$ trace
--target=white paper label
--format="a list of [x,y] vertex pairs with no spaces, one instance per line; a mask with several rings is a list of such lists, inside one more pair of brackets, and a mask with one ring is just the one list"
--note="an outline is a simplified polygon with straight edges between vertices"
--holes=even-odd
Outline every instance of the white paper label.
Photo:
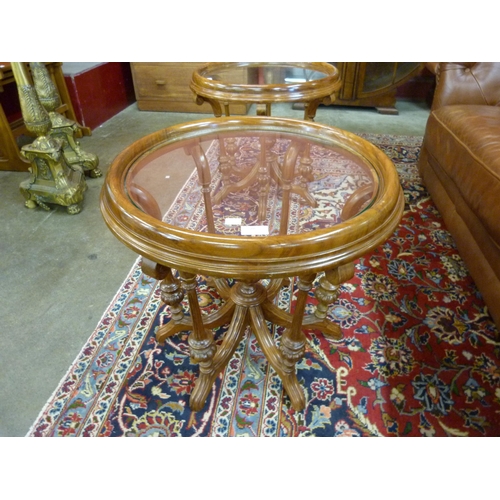
[[269,234],[269,230],[268,226],[241,226],[241,235],[244,236],[265,236]]

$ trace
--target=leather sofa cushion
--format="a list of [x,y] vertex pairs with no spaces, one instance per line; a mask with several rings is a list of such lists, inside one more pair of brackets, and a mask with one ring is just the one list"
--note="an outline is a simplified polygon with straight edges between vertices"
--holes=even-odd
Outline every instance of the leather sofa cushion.
[[447,63],[441,63],[434,69],[437,73],[438,82],[432,106],[433,110],[446,105],[465,104],[476,104],[494,106],[500,105],[500,86],[498,83],[500,80],[500,64],[493,62],[454,63],[451,62]]
[[430,154],[453,181],[469,208],[473,211],[489,233],[496,245],[500,246],[500,107],[479,105],[451,105],[432,111],[427,124],[426,139],[426,146]]

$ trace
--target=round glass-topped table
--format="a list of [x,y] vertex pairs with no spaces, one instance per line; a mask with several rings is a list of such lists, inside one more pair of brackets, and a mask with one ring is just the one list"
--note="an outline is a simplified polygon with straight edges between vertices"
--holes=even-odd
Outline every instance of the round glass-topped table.
[[194,93],[198,103],[209,102],[212,108],[215,116],[229,115],[230,103],[257,104],[257,114],[270,116],[272,103],[284,102],[303,103],[305,107],[304,119],[313,121],[319,104],[330,105],[341,86],[341,80],[337,68],[328,63],[316,62],[273,63],[269,62],[230,62],[228,63],[210,63],[193,72],[190,88]]
[[[353,277],[355,260],[381,244],[393,233],[402,216],[404,201],[396,170],[387,156],[372,144],[351,133],[310,122],[266,117],[222,117],[187,123],[158,131],[134,143],[117,157],[110,168],[101,195],[101,211],[110,230],[125,244],[143,256],[143,272],[161,281],[162,299],[170,306],[171,320],[155,332],[159,342],[180,331],[190,330],[189,343],[192,362],[200,364],[200,374],[190,400],[193,411],[202,408],[216,378],[232,356],[246,329],[250,326],[270,363],[281,378],[294,408],[301,410],[305,404],[304,392],[297,379],[295,365],[303,356],[305,345],[304,329],[313,328],[335,338],[341,338],[340,327],[327,319],[328,308],[338,297],[340,284]],[[218,291],[224,303],[218,311],[202,315],[197,295],[197,276],[204,276]],[[277,306],[274,300],[283,284],[291,278],[297,290],[293,315]],[[308,192],[315,202],[314,206],[292,189],[305,182],[304,177],[296,174],[304,169],[312,170],[315,180],[308,185]],[[265,321],[284,327],[278,346],[275,342]],[[213,329],[223,325],[229,325],[220,346],[215,343]],[[313,288],[317,305],[312,313],[307,306]],[[186,294],[189,314],[182,303]]]

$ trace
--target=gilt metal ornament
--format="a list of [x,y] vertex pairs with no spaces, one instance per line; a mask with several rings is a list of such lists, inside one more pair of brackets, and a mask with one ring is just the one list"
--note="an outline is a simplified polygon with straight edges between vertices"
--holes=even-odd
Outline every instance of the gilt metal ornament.
[[55,204],[65,206],[70,214],[80,213],[86,186],[85,178],[82,167],[75,164],[71,169],[63,150],[63,140],[51,135],[52,123],[48,112],[41,103],[36,91],[30,80],[24,63],[11,63],[18,90],[22,114],[27,130],[37,136],[32,143],[21,148],[21,155],[27,159],[31,165],[28,170],[31,176],[20,184],[20,190],[26,200],[25,204],[29,208],[39,207],[49,210],[49,204]]
[[48,113],[51,121],[51,128],[50,135],[61,140],[63,145],[63,153],[70,167],[80,166],[86,174],[93,178],[100,177],[102,174],[98,168],[99,160],[97,155],[86,152],[80,148],[80,144],[76,139],[77,133],[81,127],[78,123],[55,111],[61,105],[61,100],[56,86],[50,76],[45,64],[38,62],[30,62],[30,67],[33,78],[34,86],[40,102]]

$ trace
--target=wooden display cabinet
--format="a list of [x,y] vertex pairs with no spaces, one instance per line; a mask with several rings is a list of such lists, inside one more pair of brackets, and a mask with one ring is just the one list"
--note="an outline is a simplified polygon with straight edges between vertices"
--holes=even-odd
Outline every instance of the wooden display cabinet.
[[398,87],[419,74],[424,68],[424,63],[410,62],[342,62],[338,63],[330,63],[338,67],[343,84],[334,105],[376,107],[378,112],[384,114],[398,114],[396,107],[396,91]]

